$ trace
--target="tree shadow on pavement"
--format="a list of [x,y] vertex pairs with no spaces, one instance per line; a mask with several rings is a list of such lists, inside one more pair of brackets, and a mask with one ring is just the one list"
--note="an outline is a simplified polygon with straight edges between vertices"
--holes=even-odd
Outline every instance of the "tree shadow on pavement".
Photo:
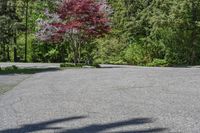
[[[59,119],[32,124],[23,125],[22,127],[18,128],[10,129],[0,130],[0,133],[24,133],[37,132],[47,130],[52,130],[54,131],[59,130],[63,130],[57,133],[97,133],[104,132],[108,133],[106,130],[118,128],[128,126],[140,125],[144,124],[153,123],[155,120],[151,118],[136,118],[128,120],[115,122],[111,123],[101,124],[96,124],[85,126],[86,127],[67,129],[65,131],[65,127],[51,127],[55,124],[58,124],[64,122],[70,121],[83,119],[87,117],[83,116],[77,116],[79,117],[74,117]],[[169,130],[168,128],[150,128],[152,129],[136,130],[127,131],[113,132],[109,132],[112,133],[161,133],[165,132]]]
[[78,117],[73,117],[67,118],[57,119],[43,122],[32,124],[23,125],[23,126],[19,128],[15,128],[11,129],[0,130],[0,133],[25,133],[36,132],[44,130],[55,130],[62,129],[62,127],[49,127],[51,126],[55,124],[56,124],[69,121],[77,120],[82,119],[87,117],[84,116],[76,116]]
[[[124,121],[115,122],[111,123],[101,124],[91,125],[80,128],[66,130],[59,133],[99,133],[105,131],[103,132],[109,133],[107,132],[106,131],[106,130],[118,128],[128,126],[140,125],[149,123],[153,123],[155,120],[151,118],[136,118],[132,119]],[[169,129],[166,128],[155,128],[151,129],[137,130],[126,131],[114,132],[108,132],[111,133],[160,133],[165,131]]]

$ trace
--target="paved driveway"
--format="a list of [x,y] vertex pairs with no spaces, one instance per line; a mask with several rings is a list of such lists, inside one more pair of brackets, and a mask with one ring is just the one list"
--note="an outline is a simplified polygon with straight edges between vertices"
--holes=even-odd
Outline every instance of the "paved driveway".
[[70,69],[62,71],[39,73],[31,76],[13,89],[0,97],[0,133],[17,133],[42,132],[49,133],[53,132],[64,133],[147,133],[170,133],[200,133],[200,69],[196,68],[151,68],[131,67],[129,68],[113,68],[91,69]]

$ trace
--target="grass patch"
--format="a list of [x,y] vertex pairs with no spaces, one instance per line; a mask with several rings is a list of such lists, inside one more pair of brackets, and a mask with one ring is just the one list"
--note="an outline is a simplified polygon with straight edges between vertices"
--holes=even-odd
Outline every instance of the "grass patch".
[[59,65],[61,66],[59,67],[64,68],[72,68],[76,67],[79,68],[83,67],[83,64],[79,64],[69,63],[63,63]]
[[0,95],[1,95],[12,89],[17,85],[24,80],[29,77],[29,75],[37,73],[53,71],[59,70],[61,69],[51,68],[18,68],[15,66],[9,66],[11,67],[0,68],[0,75],[4,75],[17,74],[22,74],[20,75],[15,75],[17,76],[12,75],[8,77],[7,76],[3,78],[8,78],[9,82],[3,81],[0,82]]
[[58,68],[19,68],[15,66],[9,66],[11,67],[0,68],[0,75],[13,74],[32,74],[51,71],[61,70]]
[[169,66],[169,65],[166,60],[162,59],[154,59],[153,62],[147,64],[146,66],[155,67],[165,67]]
[[0,86],[0,95],[3,94],[8,91],[12,89],[15,85],[7,85],[3,86],[4,85]]
[[62,69],[69,68],[88,68],[86,67],[91,68],[100,68],[100,65],[98,64],[88,65],[81,63],[76,64],[72,63],[61,63],[60,66]]

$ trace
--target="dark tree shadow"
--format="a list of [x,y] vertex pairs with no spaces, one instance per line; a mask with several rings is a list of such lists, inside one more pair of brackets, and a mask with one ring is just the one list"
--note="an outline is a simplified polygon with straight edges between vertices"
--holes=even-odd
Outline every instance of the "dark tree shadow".
[[[69,129],[65,130],[65,127],[49,127],[55,124],[56,124],[64,122],[86,118],[85,116],[80,116],[76,117],[73,117],[61,119],[59,119],[43,122],[40,123],[23,125],[22,127],[18,128],[2,130],[2,132],[0,129],[0,133],[24,133],[37,132],[45,130],[54,130],[52,131],[59,130],[63,130],[58,133],[97,133],[104,132],[108,133],[107,130],[112,129],[128,126],[140,125],[149,123],[153,123],[155,120],[151,118],[136,118],[124,121],[115,122],[111,123],[101,124],[96,124],[90,125],[83,127],[79,128]],[[127,131],[113,132],[109,132],[112,133],[159,133],[169,130],[166,128],[154,128],[153,129],[135,130]]]
[[[84,127],[75,129],[71,129],[60,132],[61,133],[99,133],[107,130],[121,127],[134,125],[138,125],[150,123],[152,123],[155,121],[151,118],[134,118],[136,119],[131,119],[129,120],[116,122],[112,123],[102,124],[91,125]],[[150,129],[134,131],[132,130],[133,131],[128,131],[122,132],[124,131],[116,132],[110,132],[113,133],[160,133],[165,131],[169,129],[165,128],[153,128],[155,129]]]
[[112,133],[160,133],[168,131],[168,133],[169,133],[169,129],[165,128],[153,128],[151,129],[137,130],[132,131],[128,131],[116,132],[109,132]]
[[39,123],[31,124],[23,125],[23,126],[19,128],[9,129],[3,130],[1,131],[0,129],[0,133],[27,133],[40,131],[45,130],[53,130],[62,129],[62,127],[49,127],[49,126],[59,123],[70,121],[82,119],[87,117],[83,116],[76,116],[78,117],[73,117],[60,119],[52,120]]

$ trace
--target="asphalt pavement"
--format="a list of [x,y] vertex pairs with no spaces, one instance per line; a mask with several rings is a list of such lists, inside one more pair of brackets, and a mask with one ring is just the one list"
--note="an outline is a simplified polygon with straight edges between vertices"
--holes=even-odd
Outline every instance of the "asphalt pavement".
[[[31,132],[44,133],[49,133],[53,132],[62,133],[171,133],[200,133],[200,68],[159,68],[137,67],[105,67],[98,69],[93,68],[77,69],[70,69],[59,71],[54,71],[34,74],[25,79],[13,89],[0,96],[0,133],[27,133]],[[4,75],[0,75],[0,80],[2,80]]]

